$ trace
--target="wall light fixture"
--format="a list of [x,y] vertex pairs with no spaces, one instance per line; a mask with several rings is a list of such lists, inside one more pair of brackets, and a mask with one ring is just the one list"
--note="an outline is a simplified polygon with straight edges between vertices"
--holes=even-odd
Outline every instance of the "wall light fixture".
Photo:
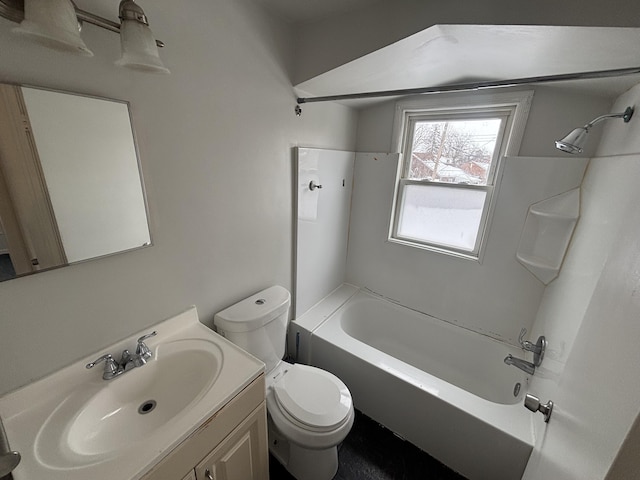
[[136,70],[157,73],[170,73],[160,60],[158,47],[163,47],[164,43],[155,39],[143,10],[132,0],[121,0],[119,7],[120,24],[78,8],[71,0],[0,0],[0,16],[20,24],[13,31],[49,48],[85,56],[93,56],[93,52],[86,46],[80,35],[82,23],[85,22],[120,34],[121,41],[122,57],[115,62],[116,65]]

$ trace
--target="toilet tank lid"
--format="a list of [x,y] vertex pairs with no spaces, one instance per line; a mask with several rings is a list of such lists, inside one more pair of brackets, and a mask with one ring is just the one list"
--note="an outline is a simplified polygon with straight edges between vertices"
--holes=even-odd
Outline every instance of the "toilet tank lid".
[[260,328],[273,320],[282,314],[286,313],[290,305],[290,292],[282,286],[276,285],[261,291],[237,303],[218,313],[214,317],[214,324],[223,330],[231,332],[247,332]]

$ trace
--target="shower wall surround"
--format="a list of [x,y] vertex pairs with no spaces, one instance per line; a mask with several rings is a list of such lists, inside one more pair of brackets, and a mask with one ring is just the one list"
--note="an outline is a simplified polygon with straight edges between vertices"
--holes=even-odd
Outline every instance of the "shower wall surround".
[[516,260],[516,252],[528,209],[531,204],[578,187],[582,179],[588,160],[581,158],[506,157],[503,162],[503,180],[498,196],[484,256],[481,262],[453,257],[387,241],[390,213],[393,198],[397,161],[391,157],[386,159],[358,154],[356,162],[348,263],[346,281],[371,290],[411,308],[489,336],[514,343],[521,328],[526,327],[530,329],[545,286]]
[[[481,263],[387,242],[397,163],[392,161],[370,161],[356,157],[353,203],[346,281],[372,290],[404,305],[470,329],[515,344],[521,327],[531,329],[545,286],[516,261],[516,253],[529,205],[580,186],[587,162],[585,158],[560,157],[553,144],[555,137],[583,119],[610,109],[610,101],[557,88],[536,88],[519,155],[505,160],[502,185],[499,192],[484,257]],[[359,115],[357,151],[377,151],[391,149],[395,102],[391,101],[362,110]]]
[[[627,125],[612,122],[604,125],[601,141],[591,161],[581,189],[581,215],[559,276],[546,289],[530,337],[544,335],[550,340],[543,365],[532,379],[530,390],[542,398],[552,399],[559,408],[550,423],[535,422],[537,443],[523,480],[571,480],[576,478],[607,479],[635,478],[640,466],[636,448],[632,459],[626,458],[629,476],[606,475],[621,445],[638,438],[637,427],[634,437],[627,437],[630,428],[640,417],[640,379],[635,368],[640,362],[637,340],[640,336],[640,301],[638,295],[638,272],[640,268],[640,241],[638,237],[640,191],[637,186],[640,175],[640,121],[634,119]],[[640,83],[618,98],[609,111],[640,104]],[[606,411],[599,410],[603,404],[608,404]]]
[[355,153],[343,151],[303,148],[296,148],[297,168],[296,191],[297,198],[296,221],[296,273],[295,280],[296,288],[294,318],[298,317],[342,283],[345,275]]

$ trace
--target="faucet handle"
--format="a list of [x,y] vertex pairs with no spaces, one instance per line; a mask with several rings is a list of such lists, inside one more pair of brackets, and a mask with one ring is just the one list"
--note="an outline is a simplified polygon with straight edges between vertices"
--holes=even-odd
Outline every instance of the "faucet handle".
[[136,355],[145,360],[152,357],[152,353],[148,346],[143,342],[147,339],[157,335],[156,331],[151,332],[151,333],[141,336],[137,341],[138,344],[136,350]]
[[526,328],[522,328],[519,335],[518,340],[518,342],[522,348],[525,348],[525,344],[530,342],[524,341],[524,336],[526,335],[527,331],[527,329]]
[[137,339],[138,344],[140,344],[142,343],[147,339],[157,335],[157,331],[153,331],[150,333],[144,335]]
[[100,357],[92,362],[88,363],[85,367],[89,369],[93,368],[94,366],[102,361],[105,361],[106,367],[110,367],[115,361],[112,356],[111,354],[105,354]]
[[524,337],[527,332],[527,328],[522,328],[519,335],[518,340],[519,343],[522,348],[527,351],[536,352],[537,346],[537,345],[527,340],[524,340]]
[[535,344],[531,342],[523,339],[528,329],[524,328],[523,327],[518,337],[518,341],[521,347],[525,350],[534,353],[534,362],[535,366],[540,366],[544,357],[544,354],[547,346],[547,342],[545,336],[539,336]]
[[103,379],[108,380],[122,373],[123,371],[116,361],[113,358],[111,354],[105,354],[100,357],[94,361],[87,364],[85,368],[89,369],[93,368],[97,364],[103,361],[105,362],[105,365],[103,375]]

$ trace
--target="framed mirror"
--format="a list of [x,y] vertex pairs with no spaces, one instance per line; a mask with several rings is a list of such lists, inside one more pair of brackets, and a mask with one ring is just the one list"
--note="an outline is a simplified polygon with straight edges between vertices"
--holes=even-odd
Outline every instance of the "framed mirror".
[[146,198],[128,102],[120,101],[17,85],[0,84],[0,281],[151,245]]

